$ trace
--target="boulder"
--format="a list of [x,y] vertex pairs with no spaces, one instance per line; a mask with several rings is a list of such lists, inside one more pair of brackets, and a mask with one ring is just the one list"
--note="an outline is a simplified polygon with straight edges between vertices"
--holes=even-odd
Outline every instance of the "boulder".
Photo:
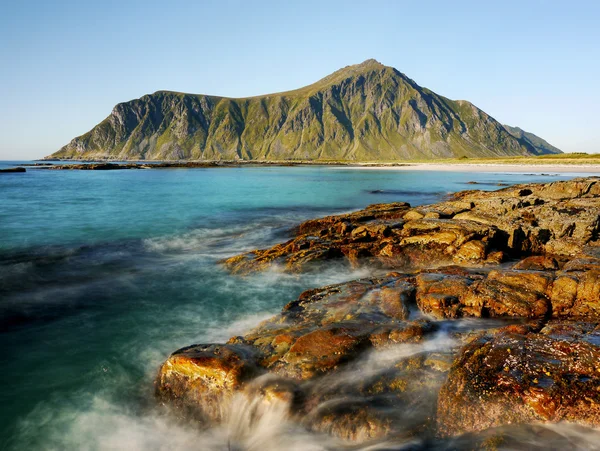
[[156,384],[157,396],[164,401],[186,411],[186,413],[204,421],[221,421],[223,414],[223,408],[231,398],[235,392],[239,391],[246,383],[261,373],[257,364],[258,351],[251,346],[233,344],[221,345],[193,345],[174,352],[160,368]]
[[538,333],[523,334],[507,332],[481,338],[469,344],[462,350],[452,366],[446,382],[440,390],[437,413],[437,430],[441,436],[452,436],[510,424],[565,421],[596,427],[600,425],[600,329],[597,323],[580,323],[552,321]]

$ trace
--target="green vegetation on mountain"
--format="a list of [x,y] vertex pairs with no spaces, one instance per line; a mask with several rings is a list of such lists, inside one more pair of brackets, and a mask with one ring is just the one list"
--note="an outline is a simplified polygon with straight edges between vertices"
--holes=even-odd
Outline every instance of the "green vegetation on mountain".
[[374,60],[368,60],[360,64],[341,69],[313,84],[294,91],[240,99],[162,91],[117,105],[107,118],[87,133],[74,139],[50,157],[67,159],[172,160],[188,159],[197,160],[319,160],[368,161],[473,157],[529,156],[559,151],[533,134],[515,133],[467,101],[453,101],[420,86],[403,74]]

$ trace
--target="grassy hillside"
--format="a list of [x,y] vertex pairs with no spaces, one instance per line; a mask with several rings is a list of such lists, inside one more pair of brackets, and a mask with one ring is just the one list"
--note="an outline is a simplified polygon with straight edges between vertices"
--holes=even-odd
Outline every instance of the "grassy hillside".
[[471,157],[491,157],[536,155],[549,152],[527,136],[515,135],[493,118],[468,102],[450,100],[422,87],[395,69],[381,64],[374,60],[368,60],[360,64],[346,67],[313,84],[297,90],[269,95],[239,99],[161,91],[116,106],[107,118],[87,133],[74,139],[50,157],[57,158],[88,159],[207,160],[234,159],[257,160],[299,160],[386,161]]

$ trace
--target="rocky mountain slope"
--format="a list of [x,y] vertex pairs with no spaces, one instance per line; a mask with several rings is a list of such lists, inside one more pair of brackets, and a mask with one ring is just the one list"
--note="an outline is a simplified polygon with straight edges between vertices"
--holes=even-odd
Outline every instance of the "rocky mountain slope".
[[482,157],[534,155],[559,151],[533,135],[515,132],[467,101],[453,101],[420,86],[394,68],[385,66],[374,60],[368,60],[360,64],[341,69],[314,84],[294,91],[241,99],[160,91],[116,106],[108,117],[89,132],[74,139],[50,157],[70,159],[86,159],[91,158],[165,160],[184,159],[203,160],[333,160],[366,161],[455,157]]
[[558,154],[563,152],[554,146],[553,146],[543,139],[530,132],[527,132],[518,127],[513,127],[506,125],[503,126],[514,136],[519,139],[526,141],[537,149],[540,154]]

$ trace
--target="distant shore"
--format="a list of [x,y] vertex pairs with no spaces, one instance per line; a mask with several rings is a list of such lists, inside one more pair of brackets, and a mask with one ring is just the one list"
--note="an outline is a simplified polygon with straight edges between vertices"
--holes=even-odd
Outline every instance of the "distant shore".
[[58,170],[89,169],[101,170],[110,169],[148,169],[171,168],[202,168],[270,166],[278,167],[295,166],[326,166],[357,169],[378,169],[412,171],[484,172],[516,172],[520,173],[535,172],[573,173],[600,174],[600,155],[572,156],[564,154],[559,157],[547,158],[542,157],[524,158],[478,159],[467,160],[457,159],[432,161],[372,162],[337,161],[329,160],[320,161],[308,160],[282,160],[266,161],[244,160],[155,161],[135,160],[130,161],[108,160],[36,160],[40,163],[26,166],[34,166],[40,169],[54,169]]
[[533,172],[537,173],[541,172],[566,173],[581,173],[600,174],[600,164],[517,164],[495,163],[412,163],[412,164],[400,166],[372,165],[350,165],[349,168],[362,169],[379,169],[408,171],[435,171],[458,172],[515,172],[522,173]]

